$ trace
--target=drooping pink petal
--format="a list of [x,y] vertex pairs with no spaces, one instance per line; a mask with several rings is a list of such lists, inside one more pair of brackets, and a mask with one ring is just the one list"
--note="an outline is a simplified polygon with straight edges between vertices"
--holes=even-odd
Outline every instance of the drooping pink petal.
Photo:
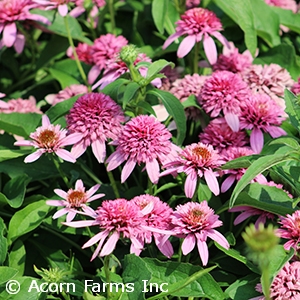
[[215,31],[216,32],[212,32],[211,35],[212,35],[218,39],[223,45],[224,46],[227,48],[230,48],[230,44],[226,38],[219,32]]
[[125,160],[124,156],[120,155],[117,151],[113,153],[112,153],[106,161],[107,163],[108,161],[107,170],[107,171],[111,171],[118,167],[121,163],[122,164]]
[[159,165],[157,160],[155,159],[152,160],[146,163],[146,167],[147,173],[151,182],[154,184],[157,184],[159,177]]
[[68,14],[68,8],[67,4],[62,4],[58,6],[58,11],[61,16],[64,17]]
[[[94,65],[90,70],[88,74],[88,82],[89,84],[93,84],[96,80],[100,74],[101,70],[100,69],[97,65]],[[101,84],[100,82],[99,86]],[[95,89],[97,87],[96,85]]]
[[188,36],[184,38],[180,44],[178,49],[177,54],[179,58],[182,58],[188,54],[194,46],[196,42],[196,36],[194,35],[188,35]]
[[12,47],[16,40],[17,34],[17,28],[15,23],[10,23],[6,25],[3,30],[3,42],[6,47]]
[[208,262],[209,252],[208,254],[208,249],[207,245],[205,241],[201,241],[199,238],[197,241],[197,246],[198,250],[203,266],[206,266]]
[[71,222],[75,217],[77,212],[75,210],[73,211],[74,210],[69,210],[69,214],[68,212],[66,219],[67,222]]
[[275,126],[269,126],[268,129],[268,133],[272,136],[270,137],[277,138],[279,137],[287,134],[282,128]]
[[30,163],[35,161],[41,157],[44,152],[44,151],[40,149],[31,154],[27,156],[24,160],[25,163]]
[[203,45],[206,56],[208,60],[211,65],[215,64],[217,60],[217,51],[216,46],[214,41],[210,36],[206,34],[205,36],[204,34]]
[[78,6],[76,7],[70,11],[69,15],[75,18],[76,18],[85,12],[85,11],[84,7]]
[[129,176],[132,172],[135,167],[136,163],[134,160],[128,160],[124,166],[121,174],[121,183],[124,183]]
[[65,137],[59,144],[60,147],[63,147],[64,146],[76,144],[78,142],[83,138],[83,134],[78,132],[77,132],[70,134]]
[[216,176],[212,170],[208,169],[204,171],[204,176],[207,184],[209,188],[216,196],[219,195],[220,191],[218,182],[216,178]]
[[103,163],[105,159],[106,155],[106,147],[105,142],[103,142],[97,139],[96,141],[92,142],[91,147],[92,145],[92,150],[94,155],[98,161],[99,163]]
[[255,153],[259,154],[261,151],[263,147],[264,141],[263,133],[260,129],[256,128],[254,128],[251,133],[250,138],[250,143],[251,147]]
[[184,187],[186,197],[189,198],[193,198],[193,194],[194,195],[197,183],[197,177],[194,172],[192,172],[187,176]]
[[76,160],[69,151],[68,151],[64,149],[57,149],[57,151],[55,152],[57,155],[58,156],[64,160],[69,162],[74,163],[76,162]]
[[184,240],[182,244],[182,252],[185,256],[186,255],[192,251],[194,249],[196,241],[194,234],[188,234],[186,238]]
[[57,211],[52,217],[54,219],[56,219],[68,213],[69,211],[69,209],[68,208],[64,208],[62,209]]
[[46,204],[52,206],[56,206],[60,207],[61,206],[65,206],[67,202],[64,200],[48,200],[47,199]]
[[22,34],[17,34],[15,44],[14,42],[14,47],[17,53],[20,54],[22,53],[24,48],[25,42],[25,36]]
[[220,233],[217,231],[213,229],[212,230],[208,230],[207,235],[209,237],[213,240],[217,242],[219,244],[226,249],[229,249],[230,246],[228,242],[224,236]]
[[[80,228],[85,227],[98,225],[98,222],[94,220],[87,220],[83,221],[80,221],[66,222],[61,223],[63,224],[70,227],[76,228]],[[95,244],[97,242],[96,240]]]
[[86,192],[86,196],[89,198],[91,198],[92,194],[93,196],[95,192],[100,188],[100,184],[97,184],[93,186]]
[[43,127],[47,127],[51,125],[51,124],[50,120],[48,116],[44,114],[42,117],[42,125]]
[[228,113],[228,111],[224,116],[226,121],[228,125],[232,130],[232,131],[237,132],[239,131],[239,118],[236,114],[232,113]]
[[224,193],[231,187],[235,180],[235,176],[233,175],[229,175],[223,182],[221,186],[221,192]]
[[101,257],[106,256],[112,253],[116,246],[116,244],[120,236],[120,235],[116,230],[108,239],[104,245],[100,253],[100,255]]
[[173,256],[174,252],[171,242],[168,240],[163,243],[159,242],[155,236],[155,238],[156,244],[161,253],[167,257],[167,258],[171,258]]
[[77,159],[79,157],[85,152],[87,148],[84,142],[84,140],[81,141],[73,146],[71,150],[71,155],[75,158]]
[[181,32],[177,32],[173,34],[167,38],[162,47],[162,49],[166,49],[169,45],[179,37],[183,34]]

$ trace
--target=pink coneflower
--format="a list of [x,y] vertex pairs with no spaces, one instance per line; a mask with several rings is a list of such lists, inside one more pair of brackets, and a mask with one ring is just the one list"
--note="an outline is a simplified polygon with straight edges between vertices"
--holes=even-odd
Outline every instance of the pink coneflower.
[[[189,75],[190,74],[183,76],[185,77],[181,79],[177,79],[174,83],[173,81],[171,88],[170,89],[170,93],[171,93],[175,96],[182,102],[183,102],[191,95],[195,95],[197,99],[199,95],[202,87],[203,86],[205,81],[208,77],[209,76],[205,76],[197,74]],[[200,109],[198,109],[194,107],[189,107],[185,109],[186,114],[189,118],[194,120],[199,119],[199,118],[201,114],[199,110]]]
[[166,76],[165,78],[162,78],[162,85],[159,89],[169,91],[173,82],[179,79],[180,75],[183,71],[183,69],[182,67],[178,67],[172,68],[171,66],[167,66],[160,72]]
[[30,0],[2,0],[0,3],[0,34],[2,31],[2,38],[0,42],[0,48],[4,47],[2,46],[10,47],[14,46],[16,52],[20,54],[23,50],[25,43],[25,36],[18,31],[16,23],[20,21],[25,21],[30,20],[44,23],[45,24],[50,24],[47,18],[39,15],[31,14],[29,10],[38,6]]
[[212,170],[219,167],[223,162],[217,151],[213,149],[212,145],[207,145],[200,143],[194,143],[185,147],[173,161],[164,165],[167,170],[163,171],[160,176],[179,173],[184,172],[187,176],[184,188],[186,197],[192,198],[195,192],[197,184],[198,179],[204,176],[204,177],[209,188],[215,195],[219,195],[219,186],[218,182],[216,178],[217,174]]
[[61,102],[77,95],[82,94],[88,93],[88,89],[85,85],[79,84],[73,84],[58,92],[60,93],[56,94],[50,94],[45,97],[46,101],[53,106]]
[[249,50],[244,51],[241,55],[238,48],[236,48],[232,42],[229,43],[230,47],[224,47],[223,49],[223,53],[219,55],[219,56],[216,63],[212,66],[214,71],[218,71],[226,70],[234,73],[238,73],[243,71],[252,65],[253,59],[253,58]]
[[240,131],[234,132],[228,125],[224,118],[217,118],[212,120],[204,130],[203,132],[199,134],[199,140],[203,143],[212,145],[215,149],[222,150],[229,147],[242,147],[249,143],[249,139],[245,131]]
[[75,184],[75,189],[70,189],[66,192],[60,189],[55,189],[54,192],[59,196],[65,200],[47,200],[46,203],[51,206],[64,207],[64,208],[58,211],[53,215],[53,220],[67,214],[66,221],[71,222],[75,217],[80,208],[84,211],[88,211],[89,209],[87,203],[91,202],[104,196],[106,194],[101,194],[93,195],[99,188],[100,184],[95,185],[86,192],[82,180],[77,180]]
[[249,206],[237,206],[230,209],[229,208],[229,212],[241,212],[241,214],[234,219],[234,224],[235,226],[241,223],[245,220],[253,216],[258,216],[258,218],[255,223],[255,227],[258,229],[260,223],[261,223],[265,224],[267,219],[269,219],[273,220],[275,216],[274,214],[260,209]]
[[240,108],[243,103],[248,101],[250,95],[250,91],[246,83],[242,79],[239,75],[233,73],[228,71],[218,71],[213,73],[211,77],[206,80],[203,86],[200,94],[199,101],[205,111],[210,114],[210,116],[214,118],[219,116],[223,112],[225,118],[227,123],[233,131],[239,131],[239,122]]
[[190,202],[183,205],[179,205],[176,207],[172,217],[172,224],[174,225],[173,232],[177,235],[184,238],[182,245],[182,252],[185,256],[192,251],[197,243],[198,250],[203,266],[207,265],[209,255],[206,241],[208,237],[215,241],[223,247],[229,250],[229,244],[224,236],[214,229],[215,228],[222,226],[222,221],[219,220],[219,216],[215,214],[213,209],[208,206],[207,201],[200,202],[202,203]]
[[177,56],[181,58],[187,55],[191,50],[195,44],[203,39],[203,44],[205,53],[210,64],[214,64],[217,60],[217,51],[215,43],[211,36],[213,36],[219,40],[225,46],[229,44],[223,35],[218,32],[222,29],[222,25],[220,21],[217,17],[214,12],[208,10],[203,8],[194,8],[189,10],[188,10],[181,16],[181,20],[177,21],[176,33],[172,34],[165,42],[162,49],[166,48],[180,36],[187,35],[183,40],[180,45],[177,52]]
[[298,9],[297,4],[295,0],[265,0],[266,3],[271,6],[275,6],[279,7],[283,9],[291,10],[295,13],[297,13]]
[[250,97],[247,101],[243,103],[241,107],[240,122],[240,128],[245,129],[252,130],[250,137],[250,143],[251,147],[256,153],[260,153],[263,147],[264,141],[263,132],[267,132],[274,138],[284,135],[286,135],[286,133],[283,129],[279,127],[285,119],[285,114],[284,109],[276,104],[268,95],[264,94],[255,94]]
[[[154,228],[162,230],[171,230],[171,216],[173,211],[167,204],[163,202],[157,197],[151,195],[145,194],[146,195],[135,196],[131,201],[135,203],[143,212],[144,219],[147,225]],[[166,257],[170,258],[173,254],[173,249],[172,245],[169,240],[167,240],[168,235],[163,234],[149,231],[145,231],[144,236],[145,242],[149,244],[152,240],[153,235],[155,243],[159,249]]]
[[11,113],[15,112],[22,113],[35,113],[42,114],[42,112],[36,105],[36,99],[32,96],[30,96],[29,99],[23,99],[21,98],[8,100],[7,102],[0,100],[0,112],[3,113]]
[[[92,57],[93,51],[93,50],[92,46],[85,43],[78,43],[77,47],[75,47],[75,50],[79,60],[89,65],[93,65],[94,64],[93,55]],[[67,56],[73,59],[74,59],[74,56],[72,47],[69,47],[66,52]]]
[[172,136],[165,126],[152,116],[140,115],[130,120],[124,127],[116,142],[117,148],[115,152],[107,159],[108,165],[106,170],[110,171],[116,168],[126,160],[126,163],[121,174],[121,183],[125,182],[137,164],[145,163],[145,167],[151,182],[157,184],[159,177],[159,165],[172,161],[176,155],[178,147],[171,143],[170,139]]
[[267,94],[280,106],[285,110],[285,103],[283,98],[284,96],[284,90],[291,87],[294,83],[288,71],[280,66],[276,64],[272,64],[268,65],[253,65],[248,68],[241,73],[243,79],[249,86],[253,93],[263,93]]
[[122,127],[121,123],[125,121],[125,118],[121,109],[110,97],[102,93],[87,93],[77,99],[66,118],[67,118],[67,128],[71,133],[76,132],[81,133],[83,136],[74,146],[71,151],[72,155],[77,158],[83,154],[86,151],[87,147],[91,145],[93,152],[99,163],[103,163],[106,156],[106,147],[105,142],[109,139],[115,140],[119,136]]
[[201,0],[186,0],[186,7],[187,9],[191,9],[196,7],[200,5]]
[[[300,261],[295,261],[293,262],[287,262],[284,266],[275,277],[271,285],[270,290],[270,295],[271,299],[282,300],[300,300]],[[260,296],[249,299],[250,300],[265,300],[265,296]],[[255,288],[258,292],[262,293],[262,288],[261,284],[257,284]]]
[[296,252],[300,249],[299,245],[300,241],[300,210],[297,210],[291,215],[288,214],[286,217],[279,216],[280,220],[279,222],[282,226],[276,231],[279,237],[286,239],[290,240],[284,244],[284,249],[289,251],[292,247]]
[[98,242],[99,243],[91,259],[91,260],[95,259],[98,255],[101,257],[106,256],[112,253],[116,246],[117,242],[120,238],[125,239],[130,239],[132,243],[131,246],[130,253],[135,253],[139,254],[143,248],[144,244],[143,238],[144,236],[146,223],[140,208],[131,201],[127,201],[126,199],[118,199],[114,200],[109,200],[103,201],[100,207],[95,211],[94,220],[78,221],[63,223],[68,226],[77,228],[98,225],[101,231],[98,233],[82,246],[86,248],[91,246]]
[[[224,149],[221,153],[222,157],[226,163],[227,162],[243,156],[247,156],[255,154],[253,150],[247,147],[230,147],[226,149]],[[222,170],[223,175],[224,174],[229,174],[229,175],[223,182],[221,186],[221,192],[223,193],[227,191],[232,185],[235,181],[239,181],[241,178],[245,173],[247,169],[243,168],[238,168],[240,169],[228,169]],[[268,181],[266,179],[261,173],[254,178],[251,182],[258,182],[264,184]]]
[[[85,0],[75,0],[75,3],[76,7],[70,11],[69,15],[75,18],[76,18],[86,11],[86,5]],[[90,9],[90,16],[92,17],[96,17],[96,16],[99,12],[99,8],[100,8],[106,5],[106,1],[104,0],[91,0],[88,2],[86,2],[90,5],[92,5]]]
[[31,0],[37,4],[41,5],[45,10],[48,10],[57,9],[59,13],[62,17],[65,17],[68,13],[68,3],[75,3],[75,0]]
[[78,142],[82,137],[82,133],[75,133],[68,135],[66,129],[61,129],[61,125],[55,125],[51,124],[49,119],[46,115],[42,115],[42,126],[37,128],[35,132],[30,134],[32,141],[26,140],[18,141],[13,144],[19,146],[32,146],[38,150],[31,154],[26,157],[24,161],[25,163],[29,163],[35,161],[39,158],[45,153],[54,153],[62,159],[74,163],[76,160],[74,156],[68,151],[62,148],[68,145],[72,145]]
[[122,36],[116,36],[109,33],[105,35],[102,35],[94,41],[94,43],[91,47],[92,54],[93,60],[94,65],[88,75],[90,85],[96,80],[100,73],[103,69],[108,70],[105,68],[110,67],[110,60],[115,59],[122,47],[128,44],[128,42],[126,38]]
[[299,95],[300,93],[300,77],[299,77],[297,82],[295,83],[294,84],[291,88],[291,90],[295,95]]

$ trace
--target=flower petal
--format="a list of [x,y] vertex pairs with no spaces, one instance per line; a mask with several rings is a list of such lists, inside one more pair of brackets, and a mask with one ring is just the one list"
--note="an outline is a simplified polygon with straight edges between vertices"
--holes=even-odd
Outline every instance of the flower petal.
[[116,151],[110,155],[106,161],[107,163],[108,161],[107,170],[108,171],[110,171],[115,169],[116,168],[125,161],[125,158],[117,151]]
[[213,230],[208,230],[207,235],[209,237],[223,247],[228,250],[230,246],[228,242],[224,236],[216,230],[212,229]]
[[58,11],[61,16],[64,17],[68,14],[68,8],[67,4],[62,4],[58,6]]
[[251,147],[255,153],[259,154],[261,151],[263,147],[264,139],[263,134],[261,130],[257,128],[254,128],[251,133],[250,138],[250,143]]
[[186,177],[184,188],[186,197],[189,198],[193,198],[193,194],[194,195],[197,183],[197,176],[194,172],[190,172],[192,173],[188,174],[187,179]]
[[219,195],[220,191],[218,182],[216,178],[216,176],[212,170],[209,169],[204,171],[204,176],[207,184],[209,188],[214,194],[215,196]]
[[208,249],[207,245],[205,241],[202,241],[198,239],[197,242],[198,251],[202,262],[203,266],[206,266],[208,262],[209,252],[208,254]]
[[182,251],[183,255],[187,255],[189,253],[194,249],[196,241],[194,234],[188,234],[185,238],[182,244]]
[[105,159],[106,155],[106,147],[105,142],[101,142],[101,141],[97,139],[96,141],[92,142],[91,147],[92,145],[92,150],[94,155],[98,161],[99,163],[103,163]]
[[112,253],[116,246],[116,244],[118,240],[120,235],[119,234],[116,230],[108,239],[106,243],[104,245],[100,253],[100,256],[106,256]]
[[182,32],[178,31],[179,32],[176,32],[168,37],[164,43],[162,47],[162,49],[166,49],[169,45],[179,37],[182,35]]
[[31,154],[27,156],[24,160],[25,163],[30,163],[35,161],[41,157],[44,152],[44,151],[40,149]]
[[22,34],[17,34],[15,44],[14,42],[14,47],[17,53],[20,54],[22,53],[24,48],[25,42],[25,36]]
[[16,40],[17,34],[17,28],[15,23],[10,23],[6,25],[3,30],[3,42],[6,47],[12,47]]
[[186,37],[185,37],[180,44],[177,52],[177,56],[180,58],[182,58],[188,54],[194,46],[196,42],[196,36],[194,35],[190,35]]
[[233,175],[231,175],[227,177],[223,182],[221,186],[221,192],[224,193],[231,187],[235,180],[235,176]]
[[146,167],[147,173],[151,182],[156,185],[159,179],[159,165],[157,160],[155,159],[151,160],[153,161],[146,162]]
[[215,64],[217,61],[217,52],[216,45],[213,39],[208,35],[204,35],[203,44],[204,49],[206,56],[208,60],[211,65]]
[[63,160],[74,163],[76,162],[76,160],[70,152],[64,149],[59,149],[55,151],[56,155],[63,159]]
[[121,174],[121,183],[124,183],[129,176],[132,172],[136,164],[137,163],[133,160],[128,160],[124,166]]
[[226,121],[228,125],[232,130],[232,131],[237,132],[239,131],[239,117],[236,115],[232,113],[226,113],[225,116],[224,115]]

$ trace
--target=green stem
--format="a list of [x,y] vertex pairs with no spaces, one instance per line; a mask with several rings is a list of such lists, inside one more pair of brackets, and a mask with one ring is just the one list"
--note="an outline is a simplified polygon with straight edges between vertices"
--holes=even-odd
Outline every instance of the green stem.
[[55,166],[58,171],[64,182],[68,188],[71,188],[71,186],[68,179],[66,175],[61,168],[61,166],[59,162],[55,156],[51,155],[50,156]]
[[194,56],[193,67],[193,71],[194,73],[198,73],[199,56],[199,47],[200,43],[198,42],[196,42],[194,49]]
[[[104,261],[104,269],[106,281],[107,284],[108,282],[109,286],[111,282],[110,273],[109,267],[110,255],[106,255],[108,256],[105,256]],[[107,289],[107,299],[110,299],[112,297],[110,289]]]
[[72,49],[73,54],[75,59],[76,64],[82,78],[86,86],[90,89],[90,87],[88,83],[86,75],[79,60],[75,47],[71,34],[71,33],[68,21],[66,16],[65,18],[64,16],[64,21],[68,37],[69,43]]
[[115,195],[117,197],[115,198],[120,198],[120,195],[117,187],[116,182],[112,173],[113,172],[107,172],[109,179]]
[[149,195],[153,195],[153,184],[149,178],[148,179],[148,193]]
[[262,269],[262,273],[261,280],[262,288],[265,298],[265,300],[271,300],[270,293],[270,286],[271,284],[270,279],[269,264]]
[[111,32],[116,35],[117,34],[116,31],[115,15],[114,6],[114,0],[108,0],[108,5],[110,17],[111,25]]
[[84,164],[77,160],[77,162],[80,166],[83,171],[92,179],[93,179],[95,183],[102,184],[102,183],[96,175]]
[[60,293],[65,300],[70,300],[71,299],[70,296],[63,291],[60,292],[62,293]]

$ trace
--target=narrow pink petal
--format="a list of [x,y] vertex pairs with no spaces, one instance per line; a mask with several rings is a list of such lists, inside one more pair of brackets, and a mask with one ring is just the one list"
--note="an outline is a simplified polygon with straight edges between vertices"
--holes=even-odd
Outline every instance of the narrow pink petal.
[[16,142],[13,144],[16,146],[34,146],[32,141],[26,140],[21,140]]
[[68,213],[69,211],[69,209],[68,208],[64,208],[60,210],[55,213],[52,217],[54,219],[56,219]]
[[54,192],[59,196],[64,199],[67,199],[68,194],[66,194],[68,193],[60,189],[54,189]]
[[43,23],[47,25],[51,25],[51,23],[46,17],[36,14],[30,14],[26,16],[26,18],[31,20]]
[[96,225],[100,225],[98,223],[98,221],[94,220],[86,220],[84,221],[79,221],[67,222],[63,222],[64,225],[74,228],[79,228],[92,226]]
[[77,159],[79,157],[85,152],[87,147],[85,146],[84,141],[85,140],[81,140],[80,142],[76,144],[72,147],[71,152],[72,156]]
[[116,168],[125,161],[125,158],[117,151],[113,153],[109,156],[109,157],[106,162],[108,162],[107,171],[110,171],[115,169]]
[[69,162],[74,163],[76,162],[76,160],[69,151],[68,151],[64,149],[59,149],[55,151],[56,155],[58,156],[64,160]]
[[224,115],[226,121],[228,125],[232,130],[232,131],[237,132],[239,131],[239,125],[240,127],[239,121],[239,117],[236,115],[232,113],[226,113],[225,116]]
[[180,58],[182,58],[188,54],[194,46],[196,42],[196,36],[194,35],[188,35],[188,36],[184,38],[180,44],[177,52],[177,56]]
[[76,7],[70,11],[69,15],[75,18],[76,18],[85,12],[85,9],[82,7],[78,6]]
[[141,210],[141,212],[144,216],[152,212],[152,211],[154,207],[154,203],[155,202],[151,201]]
[[67,4],[62,4],[58,6],[58,11],[61,16],[64,17],[68,14],[68,8]]
[[161,253],[167,257],[167,258],[171,258],[173,256],[174,252],[171,242],[168,239],[165,243],[161,243],[157,241],[156,240],[156,244]]
[[184,240],[182,244],[182,251],[183,255],[187,255],[189,253],[194,249],[196,241],[194,234],[189,234]]
[[100,198],[104,197],[106,195],[103,193],[99,194],[97,194],[89,198],[87,202],[91,202]]
[[71,210],[67,215],[66,220],[67,222],[71,222],[75,217],[77,212],[75,210]]
[[213,193],[215,196],[219,195],[220,191],[218,182],[216,178],[216,176],[213,171],[208,169],[204,171],[204,176],[207,184],[209,188]]
[[212,35],[220,41],[225,47],[230,48],[230,44],[226,38],[219,32],[216,31],[210,34]]
[[42,117],[42,126],[44,127],[48,127],[50,124],[51,126],[51,124],[50,120],[48,116],[44,114]]
[[105,159],[106,155],[106,147],[105,142],[101,142],[100,140],[97,140],[93,142],[92,141],[92,145],[91,143],[93,153],[98,161],[99,163],[103,163]]
[[82,246],[83,249],[91,246],[98,242],[99,240],[103,240],[99,243],[102,245],[104,240],[105,240],[105,238],[109,235],[109,231],[105,230],[106,231],[103,231],[99,233],[94,236],[89,240]]
[[157,160],[155,159],[151,160],[153,161],[146,162],[146,167],[147,173],[151,182],[156,185],[159,179],[159,165]]
[[100,255],[101,257],[106,256],[112,253],[116,246],[116,244],[119,238],[119,234],[116,230],[108,239],[106,243],[104,245],[100,253]]
[[164,43],[162,47],[162,49],[166,49],[169,45],[179,37],[182,35],[182,32],[179,31],[169,36]]
[[284,135],[288,135],[287,134],[282,128],[275,126],[269,126],[267,132],[268,130],[268,133],[272,136],[270,137],[276,138]]
[[207,232],[207,236],[211,238],[211,239],[215,241],[224,248],[227,249],[229,249],[230,246],[228,242],[224,236],[216,230],[212,229]]
[[52,206],[58,206],[58,207],[62,206],[66,206],[67,202],[64,200],[47,200],[46,203],[47,205]]
[[41,157],[44,152],[44,151],[40,149],[31,154],[27,156],[24,160],[25,163],[30,163],[35,161]]
[[130,236],[130,239],[132,243],[133,244],[135,249],[142,249],[144,247],[144,243],[142,239],[137,238],[134,236]]
[[251,147],[255,153],[259,154],[261,151],[263,147],[264,139],[262,131],[260,129],[254,128],[251,133],[250,138],[250,143]]
[[246,211],[244,212],[243,212],[239,215],[238,215],[234,221],[234,225],[237,225],[241,223],[245,220],[253,215],[251,212]]
[[132,172],[136,164],[137,163],[133,160],[128,160],[124,166],[121,174],[121,183],[124,183],[129,176]]
[[15,44],[14,42],[14,47],[17,53],[20,54],[22,53],[24,48],[25,42],[25,36],[21,34],[17,34]]
[[59,146],[63,146],[76,144],[78,142],[83,138],[83,134],[78,132],[79,133],[73,133],[69,135],[68,135],[64,138],[63,139],[63,140],[59,142]]
[[15,42],[17,34],[17,28],[15,23],[9,23],[4,27],[3,34],[3,41],[5,46],[8,47],[12,47]]
[[185,182],[184,188],[186,197],[189,198],[193,198],[193,194],[194,195],[197,183],[197,175],[193,172],[189,174],[186,179]]
[[96,65],[94,66],[90,69],[90,70],[88,74],[88,82],[89,84],[93,84],[96,80],[100,74],[101,71],[97,65]]
[[206,56],[208,60],[211,65],[215,64],[217,60],[217,52],[216,45],[213,39],[208,35],[204,35],[203,44],[204,49]]
[[100,184],[97,184],[93,186],[86,192],[86,196],[89,198],[100,188]]
[[139,248],[136,248],[134,244],[132,243],[130,247],[130,254],[136,254],[134,255],[139,256],[143,249]]
[[235,176],[233,175],[229,175],[223,182],[221,186],[221,192],[224,193],[231,187],[235,180]]
[[197,242],[198,251],[202,262],[203,266],[206,266],[208,262],[209,253],[208,252],[208,248],[206,242],[202,241],[198,239]]

